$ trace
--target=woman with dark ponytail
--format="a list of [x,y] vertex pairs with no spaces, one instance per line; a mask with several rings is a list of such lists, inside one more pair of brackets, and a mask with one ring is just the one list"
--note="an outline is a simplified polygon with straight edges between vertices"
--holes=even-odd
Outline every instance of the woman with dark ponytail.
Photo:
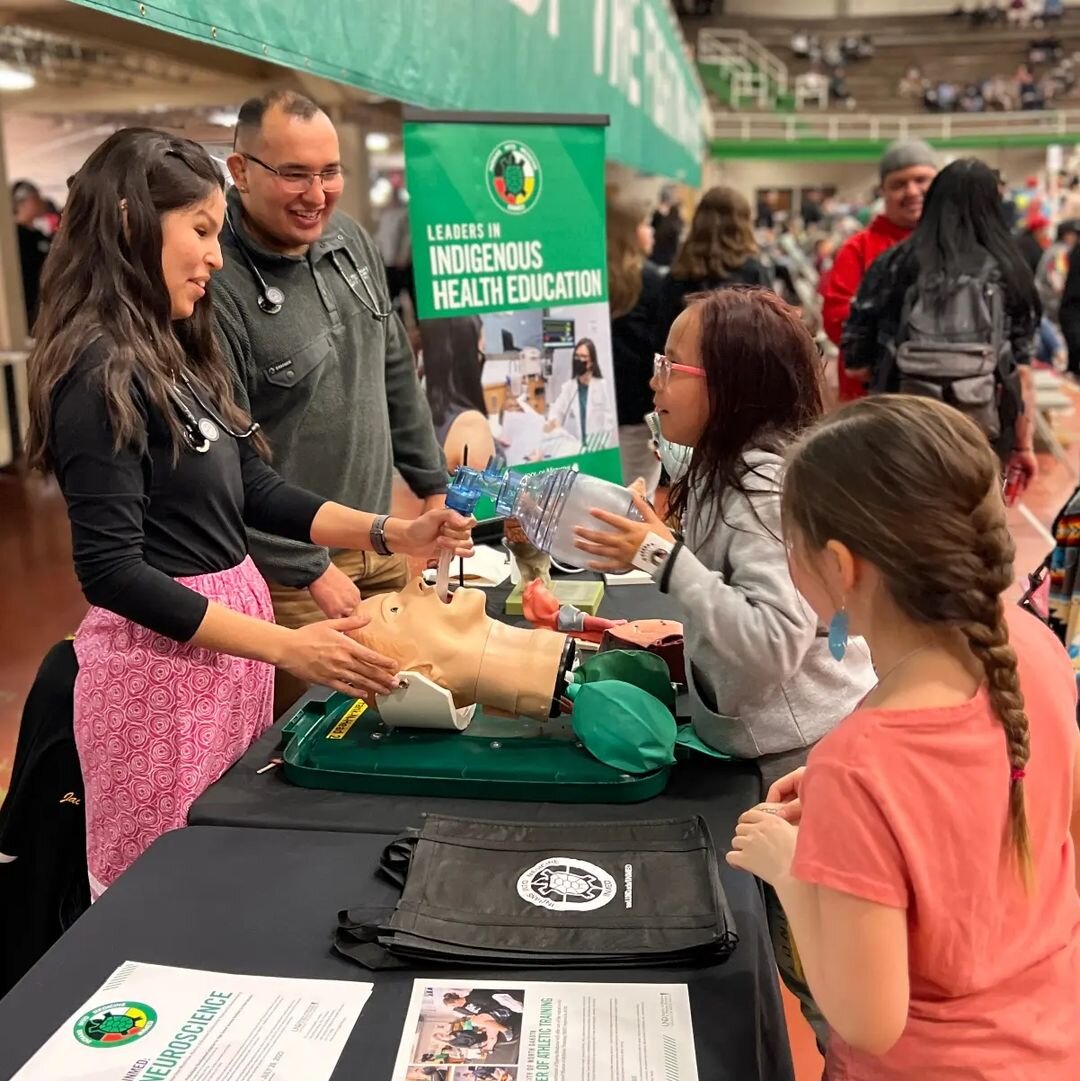
[[943,403],[900,396],[865,400],[837,412],[794,447],[789,457],[783,492],[783,525],[794,582],[830,630],[830,648],[842,657],[849,632],[866,638],[879,676],[877,687],[810,755],[807,766],[775,783],[763,804],[742,816],[728,861],[770,882],[785,909],[811,991],[832,1030],[827,1075],[847,1081],[1010,1081],[1017,1078],[1064,1081],[1080,1077],[1080,900],[1075,851],[1080,835],[1080,743],[1075,720],[1076,687],[1069,659],[1047,627],[1003,598],[1014,582],[1014,545],[1007,527],[997,459],[976,425]]

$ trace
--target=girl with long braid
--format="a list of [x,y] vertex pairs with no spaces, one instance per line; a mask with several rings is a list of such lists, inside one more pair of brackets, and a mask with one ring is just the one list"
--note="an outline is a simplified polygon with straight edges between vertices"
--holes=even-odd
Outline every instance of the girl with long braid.
[[785,909],[811,992],[832,1029],[826,1067],[830,1081],[1073,1081],[1080,1076],[1080,894],[1075,853],[1080,836],[1080,740],[1075,719],[1076,687],[1068,658],[1053,635],[1036,618],[1003,601],[1014,580],[1014,546],[1006,524],[998,461],[975,425],[945,405],[921,398],[866,399],[837,412],[797,444],[789,456],[783,492],[783,527],[794,582],[830,630],[830,647],[842,657],[848,633],[866,638],[879,683],[854,713],[820,741],[805,766],[772,785],[765,802],[742,816],[727,861],[768,881]]

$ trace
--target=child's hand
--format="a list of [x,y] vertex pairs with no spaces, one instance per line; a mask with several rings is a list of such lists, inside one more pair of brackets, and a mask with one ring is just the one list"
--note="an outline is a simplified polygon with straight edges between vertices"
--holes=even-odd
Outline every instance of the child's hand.
[[794,854],[798,828],[780,816],[779,807],[761,804],[740,816],[732,847],[726,858],[730,866],[747,871],[773,885],[789,874]]
[[576,547],[585,552],[602,558],[587,565],[594,571],[619,573],[633,568],[633,560],[649,534],[655,534],[667,541],[674,542],[674,537],[641,494],[631,489],[634,505],[645,521],[639,522],[597,509],[590,511],[593,517],[612,528],[606,532],[579,527],[575,527]]
[[800,767],[776,781],[770,788],[767,794],[765,802],[772,805],[778,805],[778,812],[781,816],[794,825],[799,825],[802,815],[800,786],[807,767]]

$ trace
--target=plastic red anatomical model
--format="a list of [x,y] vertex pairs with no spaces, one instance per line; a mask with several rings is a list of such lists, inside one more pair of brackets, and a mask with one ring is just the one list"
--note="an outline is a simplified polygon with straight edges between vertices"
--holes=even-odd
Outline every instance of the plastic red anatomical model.
[[526,584],[523,593],[523,610],[526,620],[535,627],[555,630],[580,640],[599,643],[607,631],[625,624],[626,620],[613,620],[589,615],[570,605],[561,605],[558,599],[540,578]]

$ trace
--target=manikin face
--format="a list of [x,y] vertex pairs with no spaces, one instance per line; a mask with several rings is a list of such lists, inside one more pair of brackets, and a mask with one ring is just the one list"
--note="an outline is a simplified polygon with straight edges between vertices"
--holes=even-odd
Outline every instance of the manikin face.
[[370,624],[349,634],[362,644],[397,660],[400,672],[415,671],[450,691],[458,708],[475,703],[507,713],[543,719],[549,717],[553,699],[561,687],[566,636],[551,631],[518,629],[492,619],[486,613],[486,596],[482,590],[466,588],[454,591],[448,604],[441,601],[435,589],[416,577],[402,591],[372,597],[360,603],[356,611],[371,618]]

